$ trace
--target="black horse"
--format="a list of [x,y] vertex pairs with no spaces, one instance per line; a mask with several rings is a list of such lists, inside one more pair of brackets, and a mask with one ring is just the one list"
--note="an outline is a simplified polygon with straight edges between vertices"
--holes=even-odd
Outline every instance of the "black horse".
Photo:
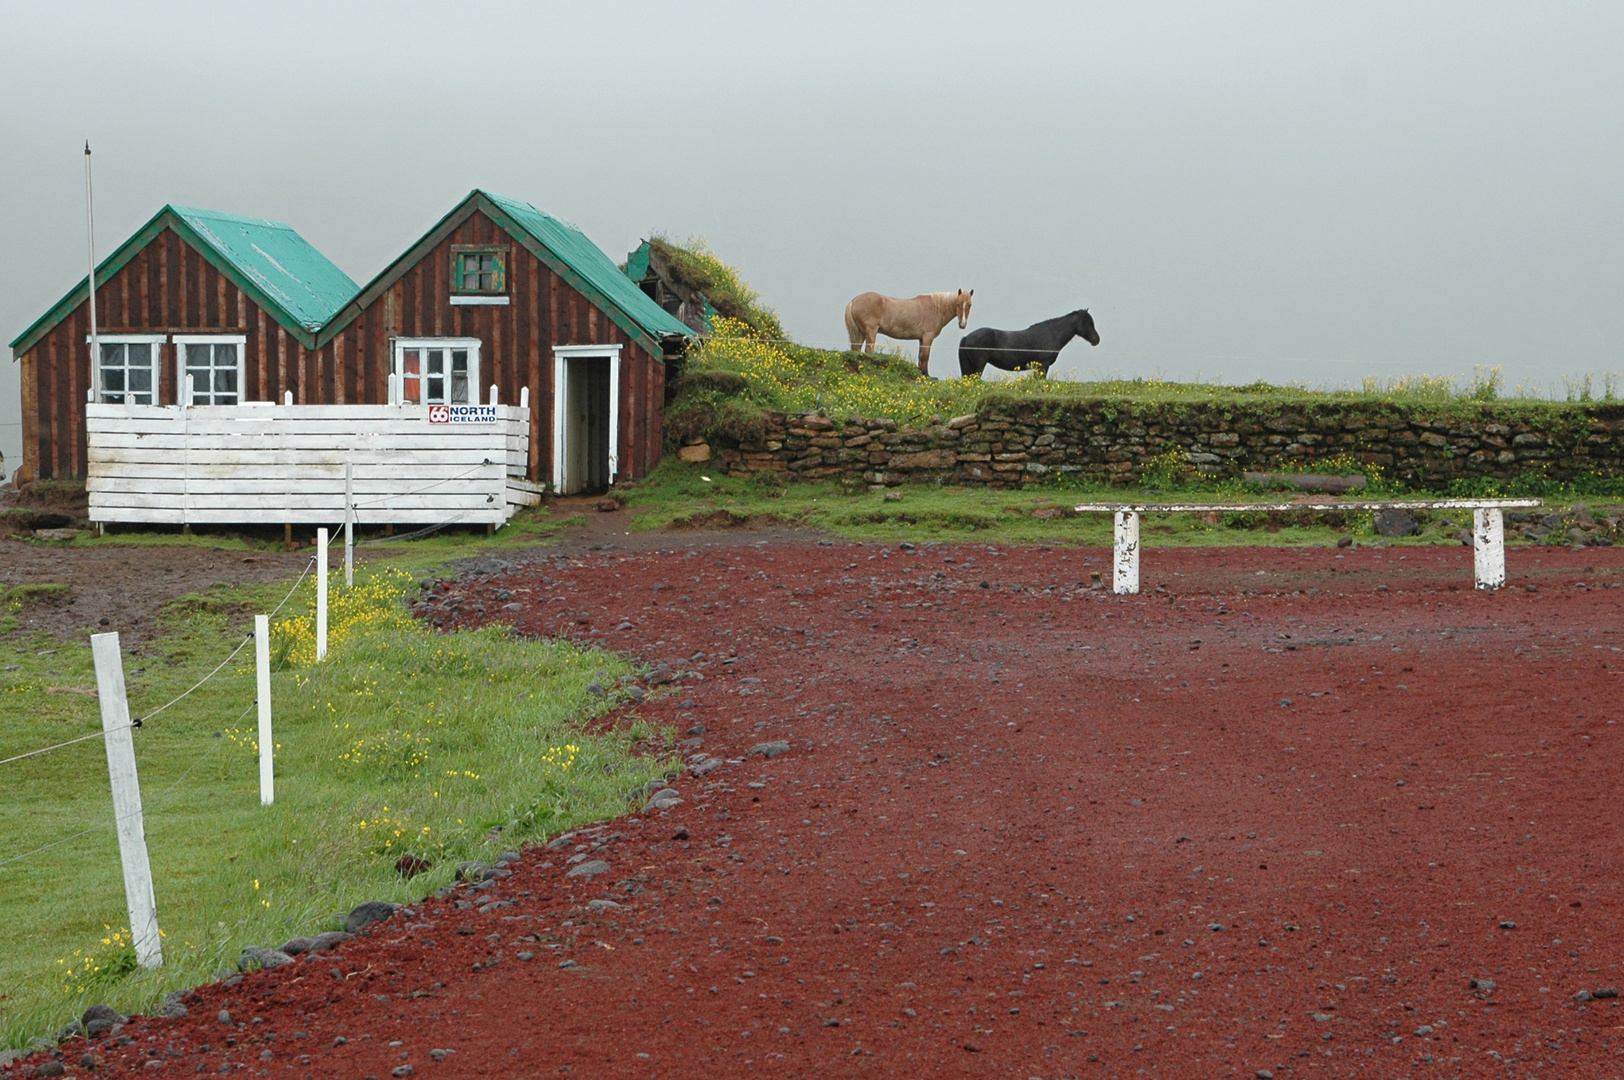
[[980,327],[965,335],[960,341],[958,355],[962,375],[981,375],[987,366],[1013,371],[1039,366],[1045,375],[1056,361],[1061,350],[1074,337],[1081,337],[1095,347],[1101,341],[1088,309],[1080,309],[1069,314],[1037,323],[1023,330],[1011,331]]

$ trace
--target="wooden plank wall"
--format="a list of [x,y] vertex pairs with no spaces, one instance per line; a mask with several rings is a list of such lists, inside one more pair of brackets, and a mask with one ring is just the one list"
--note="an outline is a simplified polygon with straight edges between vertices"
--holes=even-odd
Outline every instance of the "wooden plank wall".
[[[496,383],[502,403],[515,403],[526,386],[531,394],[528,477],[538,483],[551,477],[554,345],[622,344],[619,458],[624,477],[642,477],[658,463],[663,443],[664,366],[579,292],[478,211],[473,213],[318,351],[310,351],[170,229],[164,231],[119,272],[97,287],[101,333],[242,333],[248,338],[244,352],[244,400],[279,401],[291,389],[297,404],[385,404],[393,337],[473,337],[481,339],[480,398]],[[26,475],[43,478],[86,476],[85,401],[91,378],[87,346],[88,306],[83,304],[22,357]],[[449,303],[452,244],[489,244],[509,246],[509,306],[453,306]],[[175,345],[162,346],[159,379],[160,403],[176,403]]]
[[[127,264],[97,288],[98,323],[101,334],[137,333],[174,334],[219,332],[244,335],[244,400],[278,400],[289,389],[302,403],[312,354],[175,232],[166,228]],[[92,377],[87,339],[89,332],[88,304],[83,303],[22,356],[25,455],[24,468],[34,478],[65,478],[86,476],[85,404]],[[175,404],[177,391],[176,348],[171,342],[161,346],[158,389],[160,404]]]
[[429,424],[424,406],[162,407],[92,405],[87,408],[89,507],[92,521],[179,524],[341,524],[344,516],[345,463],[352,467],[352,493],[360,524],[441,522],[500,523],[537,497],[522,480],[528,461],[529,414],[518,406],[500,406],[495,423]]
[[[664,363],[645,350],[583,295],[477,210],[417,261],[320,350],[315,358],[316,378],[332,402],[385,402],[394,337],[468,337],[481,339],[481,396],[495,383],[503,402],[517,402],[521,389],[528,387],[532,396],[529,479],[539,483],[552,477],[553,349],[555,345],[622,344],[621,443],[619,455],[624,475],[635,478],[646,474],[658,462],[663,444]],[[490,245],[508,247],[508,305],[451,306],[451,253],[454,245]]]

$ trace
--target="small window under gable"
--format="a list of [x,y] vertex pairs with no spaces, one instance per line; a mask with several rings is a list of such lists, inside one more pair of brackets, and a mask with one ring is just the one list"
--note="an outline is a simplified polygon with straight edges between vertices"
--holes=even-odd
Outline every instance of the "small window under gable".
[[452,249],[452,293],[467,295],[498,295],[506,293],[508,248],[503,247],[454,245]]

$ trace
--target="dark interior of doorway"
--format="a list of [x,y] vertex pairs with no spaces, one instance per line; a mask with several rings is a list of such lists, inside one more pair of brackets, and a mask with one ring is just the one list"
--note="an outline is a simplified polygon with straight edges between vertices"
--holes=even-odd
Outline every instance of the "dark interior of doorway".
[[606,491],[610,484],[610,386],[611,364],[608,358],[573,358],[568,362],[570,429],[566,434],[566,451],[570,457],[570,476],[572,492],[596,494]]

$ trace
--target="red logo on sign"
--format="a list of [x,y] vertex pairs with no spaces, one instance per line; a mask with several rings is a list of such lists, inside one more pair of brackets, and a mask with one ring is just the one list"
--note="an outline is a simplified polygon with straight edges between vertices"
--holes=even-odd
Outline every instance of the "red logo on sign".
[[450,410],[448,406],[444,405],[431,405],[428,410],[428,421],[431,423],[450,423]]

